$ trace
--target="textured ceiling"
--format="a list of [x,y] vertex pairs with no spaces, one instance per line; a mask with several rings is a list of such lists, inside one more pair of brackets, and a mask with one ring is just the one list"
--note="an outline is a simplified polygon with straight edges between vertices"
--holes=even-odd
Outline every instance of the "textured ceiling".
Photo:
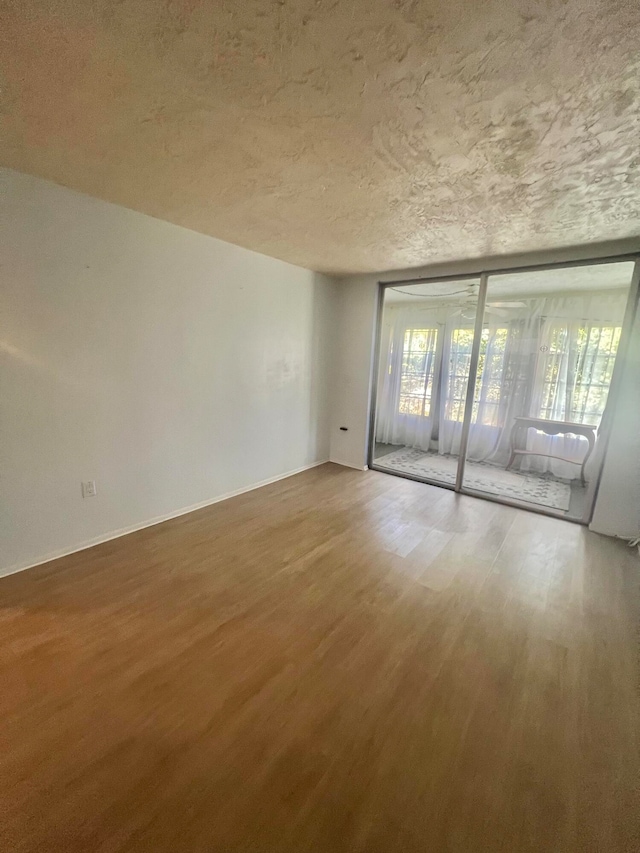
[[1,163],[149,214],[319,271],[352,272],[400,268],[459,258],[517,252],[640,235],[640,3],[636,0],[353,0],[61,0],[0,0],[2,70]]

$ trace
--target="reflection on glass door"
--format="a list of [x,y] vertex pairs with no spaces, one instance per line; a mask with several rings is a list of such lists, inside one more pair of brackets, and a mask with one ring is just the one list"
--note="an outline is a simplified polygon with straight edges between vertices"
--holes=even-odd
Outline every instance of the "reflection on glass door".
[[462,484],[463,490],[507,500],[577,520],[586,517],[599,465],[599,432],[606,410],[634,263],[611,263],[489,276]]
[[474,328],[480,280],[475,278],[385,289],[382,317],[372,463],[378,468],[433,483],[454,487],[456,483],[474,335]]

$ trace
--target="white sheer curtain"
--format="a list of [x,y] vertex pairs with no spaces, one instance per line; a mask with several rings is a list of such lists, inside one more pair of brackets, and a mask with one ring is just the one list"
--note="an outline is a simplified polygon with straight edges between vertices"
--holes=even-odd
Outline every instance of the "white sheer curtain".
[[439,335],[441,331],[437,311],[421,310],[412,307],[389,310],[389,320],[385,329],[386,355],[379,380],[376,437],[378,442],[429,450],[434,420],[432,408]]
[[[512,312],[486,312],[481,345],[467,457],[473,461],[486,461],[505,465],[509,455],[509,431],[515,417],[524,413],[528,405],[528,393],[534,371],[541,316],[533,305],[526,316],[514,316]],[[442,396],[444,403],[440,411],[438,452],[445,454],[459,454],[465,397],[474,329],[455,313],[448,320],[443,353]]]
[[[553,297],[542,300],[541,310],[544,314],[532,393],[531,414],[553,420],[589,424],[598,428],[606,402],[626,300],[626,293],[614,291],[609,295],[592,294],[569,297]],[[531,429],[527,438],[527,449],[545,455],[521,458],[520,470],[554,474],[558,478],[573,479],[580,475],[580,466],[588,447],[587,438],[570,434],[553,436]],[[568,462],[552,457],[563,457],[572,461]],[[586,472],[589,477],[589,463]]]
[[442,367],[440,381],[440,398],[437,451],[441,454],[459,455],[465,399],[473,336],[473,326],[467,318],[460,314],[460,310],[452,310],[448,317],[444,326],[442,357]]
[[468,458],[474,461],[485,461],[500,465],[506,465],[510,454],[510,434],[514,418],[528,413],[542,318],[539,305],[531,304],[525,313],[519,312],[514,316],[513,311],[487,312],[481,345],[475,396],[469,437]]

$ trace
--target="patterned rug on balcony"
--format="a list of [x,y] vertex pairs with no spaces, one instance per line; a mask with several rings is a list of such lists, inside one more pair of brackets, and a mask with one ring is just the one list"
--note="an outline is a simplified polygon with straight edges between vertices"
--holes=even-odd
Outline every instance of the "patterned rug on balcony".
[[[533,473],[508,470],[484,463],[476,463],[467,461],[465,468],[464,485],[471,489],[494,495],[527,502],[559,510],[565,511],[569,509],[571,491],[568,483],[549,476],[538,475]],[[375,461],[375,465],[420,477],[450,484],[455,483],[457,458],[410,448],[403,448],[378,457]]]

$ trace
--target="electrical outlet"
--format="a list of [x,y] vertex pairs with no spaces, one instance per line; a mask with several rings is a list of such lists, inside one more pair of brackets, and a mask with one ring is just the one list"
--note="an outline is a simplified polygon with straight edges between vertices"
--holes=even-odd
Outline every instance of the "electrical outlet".
[[90,481],[82,482],[82,494],[83,498],[86,498],[96,496],[96,484],[94,479]]

